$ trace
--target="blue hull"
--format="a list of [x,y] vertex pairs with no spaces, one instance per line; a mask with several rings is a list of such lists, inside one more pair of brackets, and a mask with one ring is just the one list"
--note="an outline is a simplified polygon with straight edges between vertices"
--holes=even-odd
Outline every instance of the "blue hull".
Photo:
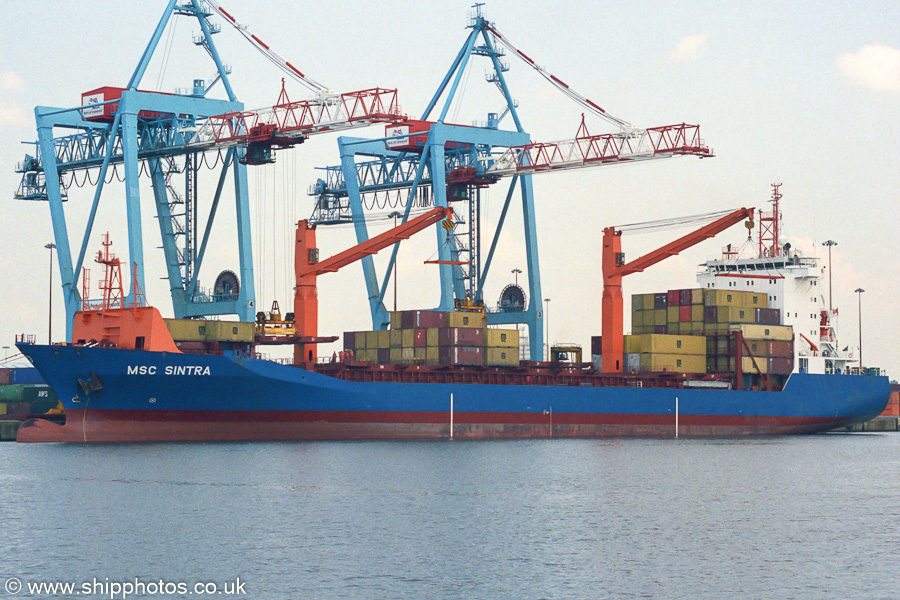
[[[22,349],[60,397],[67,411],[67,424],[63,427],[35,421],[20,429],[20,441],[76,441],[431,438],[454,437],[520,437],[671,436],[678,435],[760,435],[825,431],[874,418],[884,409],[890,395],[887,377],[794,374],[780,392],[656,388],[353,382],[266,361],[252,359],[114,349],[22,345]],[[93,372],[102,386],[86,395],[77,380],[88,381]]]

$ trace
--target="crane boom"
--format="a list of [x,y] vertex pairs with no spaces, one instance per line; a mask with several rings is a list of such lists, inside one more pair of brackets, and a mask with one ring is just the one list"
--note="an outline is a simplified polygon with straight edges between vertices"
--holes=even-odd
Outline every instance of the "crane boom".
[[589,135],[583,122],[575,139],[552,142],[537,142],[508,148],[487,170],[488,175],[507,176],[606,165],[612,163],[636,162],[682,155],[693,155],[703,158],[714,157],[713,153],[700,138],[699,125],[681,124],[658,127],[621,133]]
[[624,344],[624,329],[622,285],[622,278],[627,275],[641,271],[685,250],[704,240],[712,237],[743,219],[753,219],[754,209],[740,208],[704,226],[629,263],[624,263],[624,255],[621,250],[621,232],[614,227],[604,228],[602,264],[604,283],[602,299],[602,372],[607,373],[621,373]]

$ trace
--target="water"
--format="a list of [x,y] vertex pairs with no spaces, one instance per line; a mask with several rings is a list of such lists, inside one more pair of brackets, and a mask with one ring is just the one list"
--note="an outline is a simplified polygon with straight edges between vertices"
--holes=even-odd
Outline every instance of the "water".
[[[671,440],[586,440],[94,445],[0,445],[0,514],[6,535],[0,547],[0,583],[14,575],[25,581],[118,581],[215,582],[219,590],[239,577],[249,599],[417,598],[611,598],[718,599],[727,598],[870,599],[900,597],[900,434],[855,434],[757,439]],[[99,593],[78,598],[109,598],[101,587]],[[197,597],[178,594],[128,597]]]

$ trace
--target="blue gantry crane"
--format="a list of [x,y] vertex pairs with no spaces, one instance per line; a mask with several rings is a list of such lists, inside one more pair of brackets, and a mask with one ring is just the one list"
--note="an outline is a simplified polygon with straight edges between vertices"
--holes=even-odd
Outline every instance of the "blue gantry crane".
[[[71,339],[74,316],[87,298],[83,265],[104,187],[114,177],[124,177],[124,206],[127,218],[128,259],[135,289],[144,289],[144,260],[139,178],[145,175],[151,182],[175,316],[181,318],[234,314],[244,321],[254,321],[255,303],[247,166],[274,162],[273,149],[290,148],[314,134],[395,121],[401,117],[395,91],[378,88],[335,94],[280,57],[214,0],[168,0],[163,14],[126,87],[103,87],[83,94],[81,106],[66,108],[36,107],[37,140],[35,156],[28,155],[16,168],[23,176],[15,198],[49,202],[66,314],[67,339]],[[248,112],[238,100],[229,79],[230,68],[222,61],[213,38],[222,28],[211,16],[220,16],[287,76],[315,92],[313,100],[291,101],[284,90],[274,106]],[[180,16],[195,19],[201,31],[192,39],[213,60],[215,71],[210,80],[194,79],[192,89],[172,94],[138,89],[170,19]],[[212,289],[205,292],[199,285],[200,270],[226,184],[234,186],[238,269],[221,273]],[[71,248],[64,204],[71,184],[78,184],[95,184],[89,216],[76,252]],[[198,171],[203,166],[218,175],[202,234],[198,212]],[[221,82],[227,99],[211,99],[208,92]]]
[[[339,137],[340,165],[324,168],[324,175],[311,192],[317,200],[310,222],[319,226],[352,223],[359,243],[368,240],[367,214],[387,206],[402,207],[404,223],[414,209],[453,206],[457,226],[449,230],[444,223],[436,227],[438,263],[440,293],[437,310],[486,309],[488,324],[524,324],[529,328],[530,360],[540,360],[543,352],[542,297],[532,176],[536,173],[663,158],[679,155],[713,156],[699,137],[699,126],[683,124],[641,130],[610,114],[544,69],[502,35],[483,15],[478,3],[467,26],[471,31],[419,120],[396,121],[386,127],[385,137],[374,139]],[[615,132],[591,136],[583,120],[574,139],[548,143],[533,143],[524,129],[504,74],[509,68],[503,59],[507,50],[527,64],[571,100],[616,128]],[[524,231],[527,301],[520,292],[494,307],[484,305],[484,289],[512,200],[521,201]],[[486,79],[500,91],[504,104],[501,112],[488,114],[486,123],[469,127],[445,122],[469,60],[476,55],[491,61]],[[397,242],[380,282],[371,255],[361,259],[374,329],[386,329],[390,318],[383,302],[398,252]],[[481,189],[511,176],[502,210],[484,257],[481,214]],[[498,126],[507,115],[513,120],[514,130],[503,130]],[[431,119],[443,97],[441,112]]]

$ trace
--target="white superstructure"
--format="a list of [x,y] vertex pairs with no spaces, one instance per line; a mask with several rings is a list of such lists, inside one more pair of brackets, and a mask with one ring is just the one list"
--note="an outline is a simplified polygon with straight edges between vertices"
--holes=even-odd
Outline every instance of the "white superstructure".
[[773,211],[758,213],[758,247],[749,252],[746,246],[756,246],[751,243],[745,244],[743,251],[735,249],[730,245],[723,249],[721,258],[709,260],[700,266],[696,281],[704,288],[767,293],[768,307],[781,310],[783,324],[794,326],[794,371],[817,373],[851,372],[859,364],[854,355],[855,348],[841,348],[837,339],[837,308],[829,308],[827,298],[827,281],[824,277],[825,269],[819,258],[804,256],[782,240],[779,184],[775,184],[772,197]]

